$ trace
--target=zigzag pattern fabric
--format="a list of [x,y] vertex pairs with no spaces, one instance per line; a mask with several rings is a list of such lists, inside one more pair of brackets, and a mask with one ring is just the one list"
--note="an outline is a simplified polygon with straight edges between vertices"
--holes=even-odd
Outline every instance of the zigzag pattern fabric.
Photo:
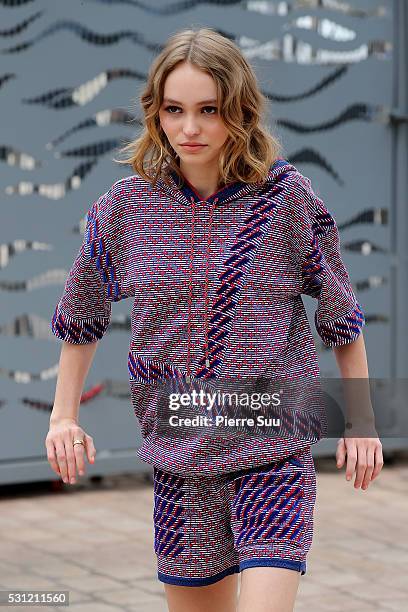
[[[319,378],[320,372],[315,342],[301,295],[309,295],[316,299],[314,326],[320,341],[330,347],[353,342],[361,333],[365,320],[341,256],[339,234],[334,218],[318,195],[313,191],[310,180],[285,159],[278,159],[271,167],[266,181],[252,184],[235,181],[204,200],[186,180],[180,185],[173,169],[154,186],[135,174],[117,181],[93,203],[88,213],[84,240],[72,265],[62,294],[54,310],[50,326],[56,337],[74,344],[84,344],[100,340],[109,328],[112,303],[131,298],[131,332],[128,356],[128,368],[132,405],[142,431],[143,443],[137,452],[141,459],[164,471],[185,476],[206,472],[213,475],[253,467],[281,459],[310,446],[313,440],[299,432],[291,436],[253,437],[246,441],[209,436],[205,439],[191,437],[170,439],[158,432],[158,387],[169,380],[182,381],[190,370],[193,380],[217,383],[222,378],[237,380],[247,377],[290,380]],[[313,417],[298,420],[299,429],[320,429]],[[308,395],[300,393],[297,404],[300,409],[308,405]]]
[[154,467],[154,504],[155,550],[158,562],[158,577],[161,582],[189,586],[202,586],[214,583],[227,575],[241,571],[246,568],[266,565],[284,568],[306,573],[306,557],[311,547],[313,535],[313,514],[316,497],[316,478],[311,449],[309,448],[286,459],[267,465],[210,477],[203,475],[177,477]]
[[335,321],[321,322],[318,321],[316,315],[315,325],[324,341],[327,346],[336,346],[339,338],[343,338],[347,342],[351,339],[355,339],[360,335],[361,329],[364,323],[364,315],[358,303],[355,308],[346,316],[337,318]]
[[175,558],[181,555],[185,547],[185,524],[188,519],[188,510],[183,504],[186,493],[183,487],[185,479],[166,473],[154,470],[154,510],[153,515],[155,530],[154,549],[157,555],[162,555],[168,558]]
[[[283,190],[277,185],[271,190],[267,188],[269,198],[262,197],[250,206],[250,216],[244,219],[242,228],[237,235],[237,239],[231,247],[231,255],[223,264],[225,271],[220,274],[219,279],[220,286],[216,291],[217,299],[211,309],[212,315],[210,322],[209,338],[210,356],[214,359],[210,359],[211,377],[215,377],[220,374],[222,365],[222,357],[234,318],[234,312],[239,302],[239,297],[245,282],[245,277],[251,267],[253,259],[272,219],[272,212],[277,205],[276,197]],[[204,367],[204,357],[198,362],[202,368],[198,370],[197,377],[208,376],[209,368]],[[277,178],[277,182],[288,176],[283,174]]]

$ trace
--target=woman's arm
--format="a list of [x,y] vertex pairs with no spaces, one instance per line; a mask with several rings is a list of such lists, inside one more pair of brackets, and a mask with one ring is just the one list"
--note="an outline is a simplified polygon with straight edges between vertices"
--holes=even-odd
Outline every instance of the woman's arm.
[[[92,437],[85,432],[79,425],[78,421],[81,393],[99,341],[83,344],[75,344],[64,341],[61,350],[58,375],[53,409],[50,418],[49,430],[45,442],[48,460],[53,470],[66,482],[75,483],[77,468],[79,475],[85,474],[85,452],[90,463],[94,463],[96,452]],[[72,445],[75,439],[83,440],[83,445]]]
[[363,333],[361,333],[355,341],[347,344],[338,346],[333,348],[338,367],[343,378],[368,378],[368,367]]
[[[353,472],[356,471],[355,488],[367,489],[370,483],[381,471],[383,464],[382,446],[375,431],[375,419],[371,403],[367,359],[363,335],[361,332],[357,339],[353,342],[333,348],[338,367],[343,379],[347,380],[344,385],[344,391],[346,403],[346,420],[349,435],[339,440],[336,453],[337,467],[341,468],[344,464],[347,455],[346,479],[351,480]],[[350,379],[356,379],[353,383]],[[358,437],[352,437],[353,433]]]
[[50,425],[58,423],[62,420],[69,420],[78,422],[80,399],[85,381],[93,360],[98,345],[98,341],[86,344],[74,344],[64,341],[61,349],[58,374],[53,409],[50,418]]

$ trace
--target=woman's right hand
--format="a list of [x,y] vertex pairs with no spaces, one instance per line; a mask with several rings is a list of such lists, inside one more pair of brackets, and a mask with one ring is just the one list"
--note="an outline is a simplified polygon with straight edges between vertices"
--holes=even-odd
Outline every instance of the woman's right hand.
[[[85,451],[87,456],[89,463],[93,464],[95,459],[96,451],[93,442],[93,438],[87,434],[78,424],[75,419],[65,418],[51,424],[45,441],[45,445],[47,450],[47,457],[51,467],[62,479],[65,483],[69,482],[74,485],[75,481],[77,468],[79,475],[85,475]],[[73,441],[77,439],[83,440],[85,444],[79,444],[73,445]]]

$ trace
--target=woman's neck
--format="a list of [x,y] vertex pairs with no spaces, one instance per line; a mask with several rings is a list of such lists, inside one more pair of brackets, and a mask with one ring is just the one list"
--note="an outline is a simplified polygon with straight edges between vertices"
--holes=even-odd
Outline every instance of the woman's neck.
[[206,199],[219,190],[218,168],[211,170],[207,170],[199,167],[187,168],[183,166],[180,166],[181,173],[194,188],[197,193],[204,199]]

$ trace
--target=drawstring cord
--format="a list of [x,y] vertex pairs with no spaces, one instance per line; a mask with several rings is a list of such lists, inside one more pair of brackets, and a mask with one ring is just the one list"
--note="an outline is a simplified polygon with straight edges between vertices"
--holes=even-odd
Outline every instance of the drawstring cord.
[[[209,281],[210,259],[210,253],[212,233],[214,207],[219,198],[215,198],[210,205],[209,227],[207,237],[205,280],[204,296],[205,306],[205,367],[210,369],[209,348]],[[191,381],[191,358],[192,312],[193,286],[193,271],[195,220],[195,199],[191,196],[192,212],[191,234],[190,241],[190,257],[189,280],[188,315],[188,337],[187,360],[187,372],[186,381],[189,385]]]

